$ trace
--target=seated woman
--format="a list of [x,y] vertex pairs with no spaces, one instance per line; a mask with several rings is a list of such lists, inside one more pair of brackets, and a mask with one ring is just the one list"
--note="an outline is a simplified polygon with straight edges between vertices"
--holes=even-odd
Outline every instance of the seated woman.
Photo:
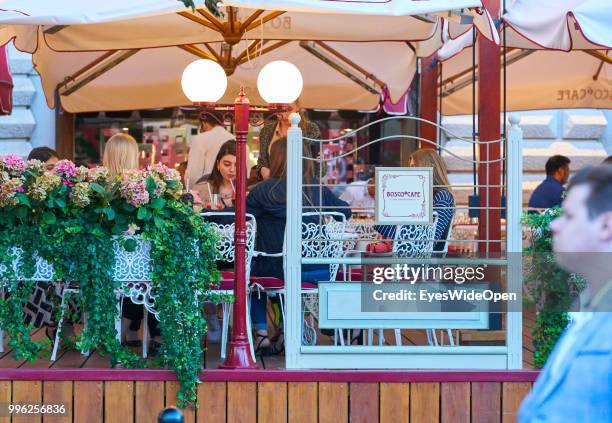
[[[236,176],[236,144],[233,139],[224,143],[221,147],[216,157],[212,173],[201,178],[192,189],[198,195],[202,202],[205,209],[214,210],[220,210],[232,208],[234,205],[235,194],[234,183]],[[216,343],[220,342],[221,336],[221,328],[215,306],[210,303],[205,304],[206,313],[206,317],[209,327],[207,335],[208,342]],[[222,261],[216,263],[219,270],[228,270],[233,268],[233,263],[229,263]],[[223,223],[228,220],[224,217],[217,218],[207,217],[208,221],[219,221],[219,223]],[[217,196],[214,202],[214,196]]]
[[[139,168],[139,149],[136,141],[131,135],[120,133],[112,136],[105,144],[103,156],[103,166],[108,169],[110,177],[119,177],[124,171],[131,170],[135,170]],[[123,298],[122,317],[129,320],[129,325],[122,336],[123,343],[128,346],[139,346],[143,344],[139,339],[139,332],[144,315],[144,309],[142,305],[137,305],[127,298]],[[160,345],[159,339],[161,333],[158,327],[158,322],[152,313],[148,313],[148,327],[151,338],[149,346],[150,354],[155,355]]]
[[[236,176],[236,144],[233,139],[224,143],[221,147],[216,157],[212,173],[201,178],[192,189],[197,192],[204,204],[205,208],[220,209],[225,209],[234,205],[235,191],[234,183]],[[212,204],[215,194],[218,200],[216,204]]]
[[[256,250],[267,253],[278,253],[283,251],[284,238],[286,222],[287,204],[286,180],[287,176],[287,139],[283,136],[271,145],[270,152],[270,170],[269,177],[255,186],[246,199],[247,211],[255,216],[257,223]],[[252,295],[251,300],[251,314],[253,325],[256,331],[255,347],[259,350],[266,348],[272,353],[279,353],[283,347],[283,339],[282,334],[273,346],[268,338],[266,311],[267,303],[266,296]],[[339,199],[325,186],[320,192],[318,187],[304,187],[303,200],[303,206],[324,206],[326,211],[340,212],[349,218],[351,214],[350,208],[346,202]],[[252,264],[251,276],[268,276],[284,279],[283,264],[283,257],[264,257],[255,257]],[[315,283],[330,279],[329,265],[309,265],[302,268],[302,280]],[[313,176],[313,161],[304,159],[303,170],[304,184],[312,184],[316,181]],[[309,155],[307,150],[305,156]]]
[[[419,149],[410,156],[409,167],[428,167],[433,168],[433,211],[438,213],[438,220],[436,226],[434,239],[438,241],[434,245],[433,251],[442,251],[445,250],[446,240],[451,229],[451,223],[454,215],[455,201],[449,186],[448,174],[446,165],[444,161],[436,151],[432,149]],[[397,227],[390,225],[374,227],[384,238],[393,240]]]

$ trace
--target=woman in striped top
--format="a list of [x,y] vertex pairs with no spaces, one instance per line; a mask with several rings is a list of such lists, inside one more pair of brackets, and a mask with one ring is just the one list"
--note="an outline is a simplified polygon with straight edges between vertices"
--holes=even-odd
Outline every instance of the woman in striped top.
[[[419,149],[410,156],[409,167],[429,167],[433,168],[433,210],[438,213],[438,219],[435,230],[435,238],[437,241],[434,246],[434,251],[443,251],[445,247],[447,237],[451,228],[455,207],[455,201],[450,188],[447,169],[445,162],[435,150],[431,149]],[[386,225],[384,226],[376,226],[376,230],[387,239],[393,239],[395,235],[396,226]]]

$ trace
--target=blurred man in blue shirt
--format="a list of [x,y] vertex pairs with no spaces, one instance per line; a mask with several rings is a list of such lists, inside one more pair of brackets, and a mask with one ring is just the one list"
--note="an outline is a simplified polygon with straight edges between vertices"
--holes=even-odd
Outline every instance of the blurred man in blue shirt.
[[580,312],[573,313],[573,321],[567,328],[550,355],[531,392],[522,403],[518,419],[519,423],[571,422],[606,423],[612,422],[612,169],[609,164],[583,169],[571,179],[568,189],[568,194],[563,203],[563,213],[549,225],[554,238],[552,242],[557,264],[566,271],[583,275],[587,285],[581,296]]
[[568,157],[560,155],[556,155],[549,158],[545,166],[546,173],[547,177],[533,192],[527,206],[531,209],[546,209],[561,205],[562,200],[565,190],[563,186],[566,184],[569,177],[570,171],[569,165],[571,160]]

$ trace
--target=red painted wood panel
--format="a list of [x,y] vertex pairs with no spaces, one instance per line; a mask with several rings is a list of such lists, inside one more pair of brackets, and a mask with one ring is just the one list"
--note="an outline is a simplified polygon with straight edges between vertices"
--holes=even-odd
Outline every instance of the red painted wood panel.
[[499,422],[501,419],[501,384],[494,382],[474,382],[472,385],[472,405],[471,409],[472,415],[472,423],[482,423]]
[[350,419],[351,423],[374,423],[379,421],[379,383],[350,383]]
[[441,383],[441,423],[470,423],[470,383],[466,382]]

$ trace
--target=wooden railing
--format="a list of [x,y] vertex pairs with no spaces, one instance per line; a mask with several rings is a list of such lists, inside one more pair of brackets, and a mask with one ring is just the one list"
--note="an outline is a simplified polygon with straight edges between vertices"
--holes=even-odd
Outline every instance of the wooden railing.
[[[237,371],[209,370],[202,375],[203,383],[198,386],[198,408],[184,409],[185,422],[203,422],[401,422],[514,422],[522,399],[528,393],[538,372],[533,371],[481,372],[450,371],[446,372],[357,371]],[[0,369],[0,403],[28,403],[65,404],[67,415],[52,416],[0,417],[0,423],[18,422],[131,423],[155,423],[157,414],[164,408],[175,404],[179,387],[171,372],[162,370],[116,370],[78,369],[72,370]]]

